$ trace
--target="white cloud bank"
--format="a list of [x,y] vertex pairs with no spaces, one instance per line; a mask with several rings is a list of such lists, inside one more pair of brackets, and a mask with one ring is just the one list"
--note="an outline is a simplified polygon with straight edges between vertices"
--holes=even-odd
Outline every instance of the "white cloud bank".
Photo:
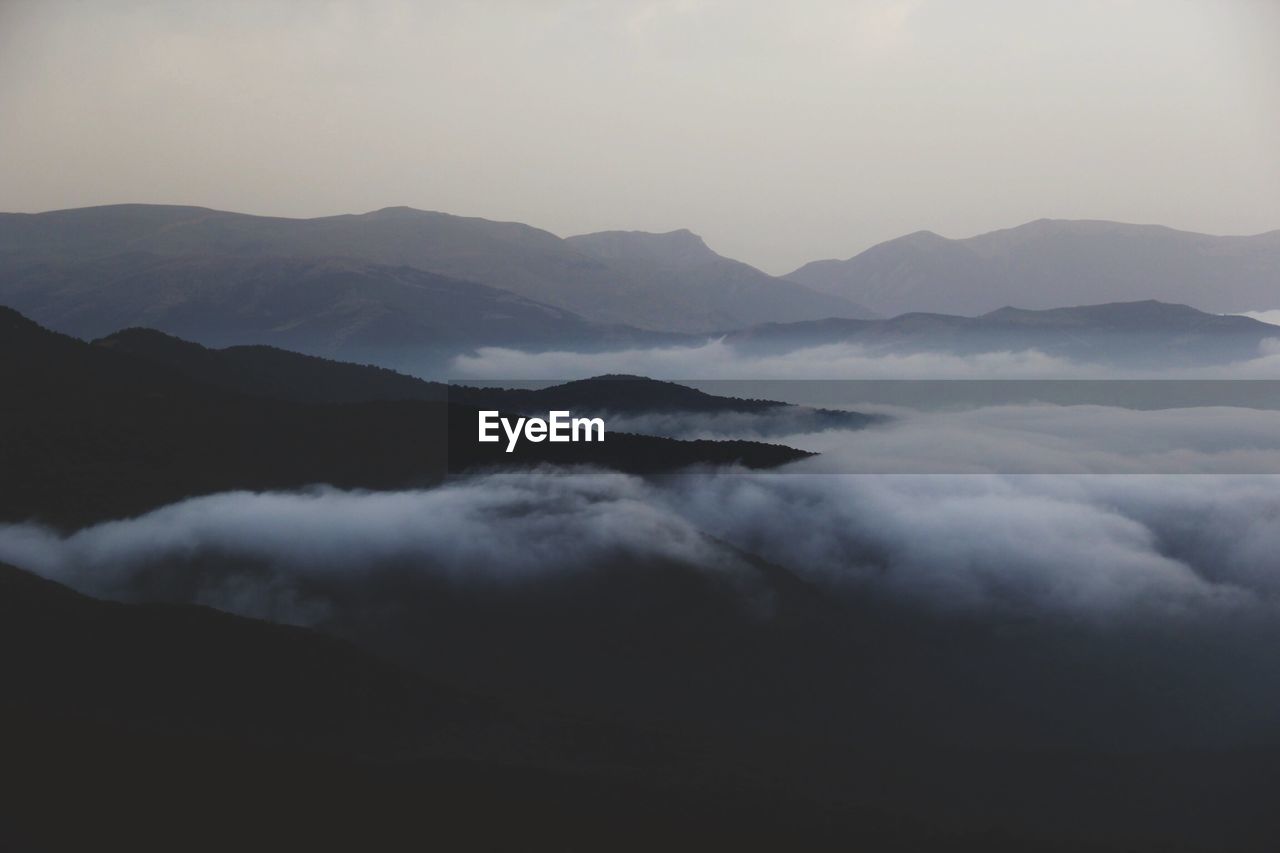
[[[95,594],[128,598],[143,584],[161,597],[201,602],[248,615],[309,624],[362,595],[403,589],[416,576],[479,584],[536,582],[550,573],[603,571],[620,561],[676,563],[719,574],[749,599],[759,584],[741,557],[721,542],[764,557],[830,589],[868,589],[933,607],[1059,614],[1102,619],[1230,612],[1271,605],[1280,591],[1280,477],[1256,472],[1280,469],[1280,412],[1217,408],[1153,411],[1032,405],[990,407],[967,412],[909,413],[885,428],[795,436],[797,443],[826,442],[824,455],[769,472],[707,471],[647,479],[606,472],[543,470],[469,477],[432,490],[370,493],[319,488],[295,493],[228,493],[192,499],[132,519],[102,523],[65,536],[37,525],[0,525],[0,559]],[[1149,471],[1225,471],[1235,474],[1144,474]],[[901,473],[831,473],[885,468]],[[1071,474],[982,473],[1047,470]]]
[[638,374],[653,378],[675,380],[745,379],[750,380],[799,379],[931,379],[980,380],[1166,378],[1199,379],[1280,379],[1280,350],[1274,344],[1262,346],[1256,358],[1231,364],[1161,370],[1126,370],[1068,360],[1031,350],[960,355],[938,352],[902,354],[874,353],[862,346],[843,344],[826,345],[772,355],[746,355],[720,339],[697,346],[664,347],[603,352],[550,351],[532,352],[496,347],[479,348],[474,355],[458,355],[449,366],[449,377],[458,380],[565,380],[611,373]]
[[[617,474],[541,472],[488,476],[434,490],[375,494],[319,490],[301,493],[232,493],[193,499],[129,520],[102,524],[65,536],[31,525],[0,526],[0,559],[97,594],[126,597],[145,573],[189,571],[187,598],[249,615],[299,622],[315,621],[358,586],[400,588],[414,572],[478,583],[530,581],[546,573],[602,569],[618,558],[667,560],[732,574],[743,568],[738,557],[702,532],[769,559],[833,590],[869,587],[934,607],[1055,613],[1104,619],[1217,612],[1261,605],[1280,593],[1280,477],[853,476],[752,473],[694,474],[647,483]],[[210,571],[217,558],[230,558],[227,570]]]

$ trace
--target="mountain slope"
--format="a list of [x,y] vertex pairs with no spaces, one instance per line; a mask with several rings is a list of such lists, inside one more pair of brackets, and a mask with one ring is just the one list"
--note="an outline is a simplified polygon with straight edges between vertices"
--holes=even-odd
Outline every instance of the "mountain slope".
[[[379,367],[332,361],[264,346],[248,346],[211,349],[148,329],[127,329],[96,341],[93,345],[141,358],[199,382],[240,393],[306,403],[361,403],[397,400],[447,402],[477,409],[500,410],[510,414],[543,417],[550,411],[570,411],[576,416],[606,416],[611,430],[680,438],[691,434],[707,438],[760,438],[797,433],[803,424],[817,430],[867,427],[878,419],[856,412],[800,407],[776,401],[713,395],[679,384],[626,375],[601,376],[540,388],[478,387],[425,381]],[[728,414],[746,416],[718,425],[713,418]],[[690,420],[687,415],[700,415],[706,418]]]
[[201,383],[244,394],[308,403],[353,403],[400,400],[446,401],[483,408],[528,412],[561,409],[638,414],[667,413],[757,413],[795,406],[777,401],[718,396],[675,383],[627,375],[605,375],[539,388],[479,387],[428,381],[375,366],[340,362],[266,346],[241,346],[212,349],[152,329],[128,328],[92,342],[94,346],[142,359]]
[[[396,849],[408,838],[427,838],[451,850],[653,849],[691,834],[711,846],[774,849],[798,835],[823,837],[809,826],[835,821],[826,831],[847,841],[901,833],[899,823],[848,804],[836,806],[730,783],[732,763],[711,779],[688,785],[689,739],[532,707],[501,703],[434,683],[349,644],[313,630],[260,622],[193,605],[98,601],[0,562],[0,669],[6,689],[0,700],[0,734],[5,792],[0,801],[0,846],[7,850],[85,849],[109,838],[132,849],[167,850],[198,825],[200,838],[183,848],[209,850],[261,845],[328,849],[340,838],[345,846]],[[724,616],[715,599],[733,595],[723,590],[683,604],[691,616]],[[649,592],[662,595],[664,574],[659,570]],[[728,625],[749,634],[759,629],[739,619]]]
[[[484,284],[571,312],[593,322],[690,332],[705,332],[777,319],[807,319],[858,312],[841,299],[782,282],[729,261],[711,266],[697,285],[704,292],[694,302],[670,283],[638,270],[632,275],[627,264],[606,262],[543,230],[524,225],[401,208],[389,208],[365,214],[303,219],[252,216],[193,207],[137,205],[115,205],[35,214],[0,214],[0,282],[12,276],[6,270],[38,263],[76,264],[120,256],[112,263],[125,268],[134,257],[216,257],[221,261],[272,258],[307,259],[340,257],[395,267],[405,267]],[[110,280],[103,274],[83,282],[92,288]],[[752,279],[746,292],[740,280]],[[194,338],[189,330],[172,330]]]
[[127,204],[29,214],[0,215],[0,250],[42,251],[59,257],[87,259],[126,252],[142,252],[164,256],[213,255],[248,258],[279,256],[292,258],[345,257],[394,266],[404,266],[485,283],[535,299],[575,305],[597,315],[622,293],[621,285],[606,267],[565,249],[558,237],[530,226],[402,208],[388,208],[365,214],[302,219],[254,216],[195,207]]
[[499,444],[476,444],[476,409],[438,401],[392,400],[345,404],[311,404],[252,396],[197,382],[152,361],[50,332],[9,309],[0,310],[0,520],[38,519],[66,525],[122,517],[199,494],[238,489],[286,489],[321,483],[347,488],[406,488],[436,483],[448,472],[550,463],[595,465],[636,473],[650,473],[699,464],[777,465],[809,455],[783,446],[748,442],[682,441],[612,432],[603,444],[524,444],[508,455]]
[[212,348],[149,328],[128,328],[93,341],[94,346],[145,360],[201,383],[244,394],[305,403],[362,403],[379,401],[410,400],[444,402],[448,396],[448,385],[424,380],[380,366],[338,361],[264,345],[250,345]]
[[616,231],[587,234],[566,238],[570,246],[623,272],[666,303],[679,308],[688,318],[696,318],[695,328],[721,330],[740,328],[764,318],[779,322],[826,317],[870,317],[875,315],[858,305],[768,275],[748,265],[716,254],[695,234],[683,230],[662,234]]
[[1218,237],[1163,228],[1098,221],[1040,220],[1017,227],[956,241],[925,231],[883,243],[847,260],[824,260],[808,264],[786,276],[791,280],[856,301],[887,316],[912,312],[939,312],[972,316],[1010,305],[1026,309],[1045,309],[1069,305],[1150,299],[1187,304],[1204,311],[1228,313],[1280,307],[1280,231],[1248,237]]
[[725,341],[743,351],[759,353],[780,352],[839,343],[865,347],[872,353],[946,352],[960,354],[1033,350],[1078,361],[1137,367],[1171,367],[1229,363],[1257,358],[1272,342],[1280,343],[1280,327],[1244,317],[1207,314],[1184,305],[1147,301],[1034,311],[1007,307],[976,317],[911,312],[882,321],[831,320],[790,324],[769,324],[729,335]]
[[[192,605],[130,605],[100,601],[0,563],[0,657],[11,702],[28,708],[146,730],[236,737],[268,744],[365,753],[412,754],[460,737],[458,729],[469,724],[482,730],[494,717],[493,710],[476,700],[437,687],[345,643],[308,630],[256,621]],[[449,737],[432,736],[432,730],[454,729]]]
[[405,267],[331,258],[302,259],[229,255],[168,257],[143,252],[75,262],[11,258],[0,274],[0,300],[58,331],[86,338],[98,337],[128,326],[147,326],[208,345],[267,344],[304,352],[426,372],[442,370],[450,357],[487,344],[535,349],[553,347],[596,348],[668,342],[671,337],[590,323],[571,313],[494,288]]

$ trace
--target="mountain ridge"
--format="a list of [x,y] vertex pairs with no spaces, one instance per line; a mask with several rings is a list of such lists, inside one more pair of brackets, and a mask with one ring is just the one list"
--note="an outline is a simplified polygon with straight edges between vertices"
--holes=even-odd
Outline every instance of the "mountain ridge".
[[1214,236],[1157,225],[1136,225],[1105,220],[1045,219],[956,240],[924,231],[885,241],[843,260],[831,259],[810,262],[783,277],[866,304],[870,309],[889,315],[923,311],[975,316],[1007,304],[1037,310],[1075,304],[1146,299],[1184,303],[1205,311],[1226,313],[1268,309],[1280,301],[1280,230],[1241,236]]
[[234,257],[347,258],[391,266],[407,266],[434,274],[493,287],[573,313],[595,323],[630,325],[659,331],[704,332],[771,319],[780,306],[785,320],[858,312],[844,300],[750,269],[751,287],[723,295],[709,286],[694,304],[641,269],[612,266],[555,235],[530,225],[399,207],[354,214],[309,218],[266,217],[187,206],[108,205],[31,214],[0,214],[0,286],[5,265],[53,259],[83,262],[135,251],[167,257],[212,254]]
[[331,256],[297,257],[207,254],[170,256],[137,251],[70,262],[12,258],[0,274],[0,303],[6,303],[57,331],[93,339],[129,326],[147,326],[210,346],[265,344],[322,356],[373,362],[415,372],[443,372],[451,358],[483,346],[507,346],[534,350],[561,347],[596,349],[679,342],[683,336],[591,322],[571,312],[489,286],[407,267]]
[[884,320],[850,320],[834,319],[788,324],[768,324],[726,335],[725,343],[747,352],[783,352],[835,343],[863,346],[871,354],[943,352],[961,355],[1032,350],[1085,363],[1105,362],[1120,367],[1171,367],[1238,362],[1260,357],[1265,341],[1280,341],[1280,327],[1244,316],[1210,314],[1185,305],[1149,300],[1034,310],[1004,306],[974,317],[928,312],[909,312]]
[[544,465],[586,465],[644,475],[699,465],[776,466],[812,455],[786,446],[747,441],[683,441],[613,431],[606,442],[568,444],[524,443],[512,454],[495,444],[475,444],[476,408],[438,399],[379,399],[341,404],[245,394],[240,390],[197,381],[179,371],[130,353],[93,345],[43,328],[11,308],[0,307],[0,483],[0,521],[36,520],[62,526],[130,516],[186,498],[223,491],[297,489],[320,484],[349,489],[410,489],[438,484],[450,473]]

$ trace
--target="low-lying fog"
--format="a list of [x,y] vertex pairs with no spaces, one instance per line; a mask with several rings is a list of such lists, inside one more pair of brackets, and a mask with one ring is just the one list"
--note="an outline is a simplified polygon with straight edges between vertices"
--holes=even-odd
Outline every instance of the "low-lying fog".
[[[583,666],[625,708],[651,700],[679,708],[686,699],[621,665],[611,672],[592,649],[599,632],[622,631],[605,648],[661,648],[672,618],[702,620],[680,584],[637,593],[634,572],[668,578],[673,569],[713,581],[730,608],[766,625],[787,594],[758,559],[788,570],[825,600],[801,625],[835,607],[852,640],[802,639],[764,657],[791,673],[799,660],[821,661],[822,675],[794,677],[820,697],[798,705],[784,685],[765,707],[838,719],[856,709],[892,726],[905,708],[949,707],[911,722],[969,745],[981,733],[992,742],[1064,743],[1263,743],[1280,737],[1273,720],[1280,687],[1270,676],[1280,664],[1280,476],[1263,473],[1280,470],[1280,411],[1221,407],[1143,411],[1110,406],[999,405],[928,411],[880,406],[892,419],[870,428],[789,434],[779,439],[823,454],[773,471],[704,470],[647,479],[593,470],[552,469],[472,475],[429,490],[371,493],[318,487],[296,493],[217,493],[67,534],[30,524],[0,525],[0,559],[105,598],[201,603],[243,615],[326,628],[412,662],[453,644],[493,642],[475,660],[515,662],[476,689],[566,672],[562,696],[586,703],[595,695],[574,667]],[[660,426],[674,434],[752,430],[737,414],[727,423],[666,418]],[[524,632],[580,618],[575,645],[539,647]],[[744,698],[708,683],[706,694],[740,710]],[[620,570],[634,578],[601,601],[595,598]],[[710,664],[687,681],[695,685],[726,662],[711,651]],[[510,629],[512,616],[528,609],[541,613]],[[511,655],[514,630],[529,648]]]
[[776,562],[829,589],[868,583],[941,608],[993,608],[1072,613],[1110,618],[1271,605],[1280,584],[1280,478],[1268,476],[1169,476],[815,475],[733,472],[668,477],[652,483],[614,473],[541,471],[477,477],[425,492],[361,493],[320,488],[300,493],[231,493],[192,499],[132,519],[101,524],[64,536],[31,524],[0,527],[0,559],[97,594],[129,597],[134,570],[208,554],[233,555],[274,568],[269,577],[207,577],[191,591],[196,601],[251,615],[307,622],[306,612],[284,612],[298,602],[294,580],[317,580],[346,573],[375,573],[376,566],[412,560],[421,571],[480,581],[529,581],[544,573],[581,571],[618,556],[674,559],[717,571],[731,571],[737,559],[702,533]]
[[775,379],[1149,379],[1280,379],[1280,350],[1273,341],[1263,341],[1256,357],[1230,364],[1173,366],[1163,369],[1133,369],[1065,359],[1034,350],[964,354],[941,352],[884,354],[856,344],[833,344],[768,355],[746,354],[720,339],[694,347],[682,346],[585,353],[568,351],[530,352],[498,347],[480,348],[475,354],[456,356],[448,370],[449,379],[549,380],[613,373],[637,374],[659,379],[679,380],[684,378],[764,380]]
[[[675,558],[702,566],[730,567],[736,559],[703,533],[778,563],[822,585],[872,584],[944,607],[1012,607],[1099,614],[1264,604],[1280,581],[1280,476],[1280,415],[1280,411],[1217,407],[1140,411],[1110,407],[1031,404],[930,412],[876,406],[890,418],[872,428],[776,435],[780,413],[764,414],[777,440],[822,454],[767,473],[732,469],[644,479],[597,471],[541,471],[473,476],[433,490],[391,493],[342,492],[322,487],[302,493],[228,494],[192,499],[133,519],[105,523],[64,536],[31,524],[0,526],[0,559],[105,595],[127,595],[132,569],[207,552],[237,555],[278,568],[264,589],[245,589],[224,578],[193,591],[194,598],[241,612],[281,616],[265,599],[291,600],[292,577],[358,571],[381,562],[410,558],[425,571],[464,577],[522,578],[589,567],[610,554]],[[748,414],[722,416],[658,416],[610,422],[610,428],[643,429],[680,436],[754,434]]]
[[951,474],[968,473],[1029,474],[1280,474],[1280,411],[1221,406],[1149,410],[1093,405],[1066,406],[1035,403],[931,411],[883,404],[859,406],[857,410],[882,416],[882,420],[862,430],[815,428],[812,409],[786,407],[762,414],[662,414],[609,417],[609,429],[690,439],[737,437],[772,441],[822,454],[787,467],[785,474]]

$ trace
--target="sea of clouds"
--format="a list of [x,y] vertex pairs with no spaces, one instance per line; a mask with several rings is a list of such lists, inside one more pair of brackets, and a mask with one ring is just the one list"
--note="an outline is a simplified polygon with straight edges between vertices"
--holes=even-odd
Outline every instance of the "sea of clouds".
[[[429,615],[457,595],[494,627],[525,606],[535,614],[553,597],[584,621],[629,613],[627,641],[643,649],[666,632],[666,610],[703,606],[668,598],[687,588],[660,580],[674,570],[706,578],[752,624],[769,624],[782,588],[762,564],[780,567],[823,598],[812,614],[839,611],[854,645],[839,652],[810,637],[802,647],[780,646],[797,661],[822,658],[831,690],[881,676],[890,694],[872,703],[890,721],[915,702],[965,705],[967,716],[929,715],[928,727],[968,743],[980,727],[996,743],[1018,726],[1034,739],[1066,743],[1078,735],[1120,745],[1150,736],[1150,743],[1265,741],[1272,737],[1276,688],[1266,675],[1280,664],[1280,475],[1255,472],[1276,469],[1278,411],[1241,409],[1127,410],[1104,407],[1021,405],[938,411],[894,411],[892,421],[866,429],[795,434],[785,440],[820,447],[823,454],[776,470],[706,469],[646,478],[590,469],[551,468],[470,475],[431,489],[388,492],[343,491],[324,486],[290,492],[232,492],[193,498],[146,513],[65,533],[31,523],[0,525],[0,559],[94,595],[120,600],[198,603],[250,617],[320,627],[414,662],[430,662],[444,643],[475,642],[465,631],[433,635]],[[648,566],[656,579],[633,615],[626,586]],[[616,571],[631,572],[622,595],[595,596]],[[865,459],[892,460],[892,473],[847,473]],[[641,679],[627,703],[653,694],[684,701]],[[773,707],[791,707],[786,686]],[[611,685],[629,684],[630,674],[619,671]]]
[[[541,470],[471,477],[433,490],[373,493],[318,488],[291,493],[228,493],[190,499],[131,519],[108,522],[67,534],[30,524],[0,526],[0,559],[92,593],[117,598],[175,596],[248,615],[304,623],[317,621],[353,585],[378,582],[381,572],[418,572],[468,583],[530,583],[550,573],[587,572],[620,559],[676,561],[706,572],[731,573],[742,569],[739,556],[720,542],[765,558],[834,593],[868,588],[935,608],[1065,614],[1103,619],[1271,607],[1280,584],[1280,477],[1251,475],[860,475],[790,472],[699,472],[644,480],[612,472]],[[253,569],[206,570],[212,558]]]

